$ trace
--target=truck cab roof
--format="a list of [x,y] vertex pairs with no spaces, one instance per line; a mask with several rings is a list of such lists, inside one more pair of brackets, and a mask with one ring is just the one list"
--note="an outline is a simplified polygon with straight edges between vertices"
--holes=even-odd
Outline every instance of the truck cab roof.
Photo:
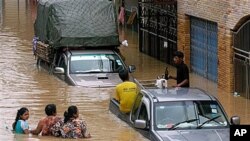
[[142,90],[143,93],[147,93],[148,96],[151,96],[154,101],[160,101],[158,102],[167,101],[176,101],[193,100],[214,100],[216,99],[212,96],[208,94],[203,90],[198,88],[168,88],[164,89],[154,88],[148,88],[150,89],[146,89]]
[[73,55],[86,54],[115,54],[115,51],[114,50],[106,49],[84,49],[82,50],[69,50],[68,52]]

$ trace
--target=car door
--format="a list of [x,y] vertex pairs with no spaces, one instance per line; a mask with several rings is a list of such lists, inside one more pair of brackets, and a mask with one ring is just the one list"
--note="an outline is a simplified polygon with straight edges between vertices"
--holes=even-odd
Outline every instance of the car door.
[[63,68],[64,70],[64,74],[56,74],[56,76],[65,81],[66,80],[67,68],[67,59],[65,55],[66,54],[62,54],[59,58],[57,65],[57,67]]
[[138,94],[135,100],[133,107],[131,111],[130,120],[131,123],[134,124],[135,120],[138,119],[138,115],[140,110],[142,98],[143,98],[143,94],[141,92],[139,93]]
[[138,120],[144,120],[146,121],[146,125],[147,125],[145,129],[137,129],[141,134],[147,138],[150,138],[149,129],[150,129],[149,125],[150,127],[150,122],[148,116],[149,115],[148,112],[146,105],[142,100],[141,106],[138,112]]
[[148,110],[147,110],[149,107],[145,105],[148,105],[148,102],[144,102],[145,98],[142,93],[140,93],[138,94],[133,107],[132,109],[130,121],[132,122],[132,125],[134,125],[135,120],[145,120],[147,124],[147,127],[144,129],[137,129],[142,135],[149,139],[150,137],[149,132],[149,128],[150,122],[149,124],[149,120],[148,116],[149,118]]

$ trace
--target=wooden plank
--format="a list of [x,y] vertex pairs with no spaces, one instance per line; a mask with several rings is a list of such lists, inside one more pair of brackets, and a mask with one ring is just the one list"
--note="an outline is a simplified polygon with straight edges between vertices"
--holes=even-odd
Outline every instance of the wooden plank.
[[51,56],[52,54],[51,53],[52,51],[49,45],[47,44],[45,44],[40,41],[38,41],[37,44],[35,52],[35,55],[39,57],[41,59],[47,62],[50,62]]

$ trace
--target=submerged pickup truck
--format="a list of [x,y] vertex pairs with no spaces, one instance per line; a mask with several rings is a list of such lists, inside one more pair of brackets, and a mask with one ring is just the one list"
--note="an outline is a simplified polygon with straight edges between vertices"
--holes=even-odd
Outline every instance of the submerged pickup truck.
[[118,48],[120,44],[117,23],[113,2],[108,0],[62,0],[38,0],[37,15],[34,26],[35,31],[35,35],[33,49],[39,66],[44,66],[51,72],[71,85],[76,85],[90,87],[111,87],[116,85],[121,82],[122,82],[118,75],[119,70],[127,69],[131,72],[135,71],[135,66],[126,66],[122,58]]
[[235,116],[231,118],[230,123],[225,112],[222,106],[217,99],[213,96],[198,88],[166,88],[144,87],[140,82],[135,79],[135,82],[137,82],[139,88],[141,89],[134,103],[134,105],[130,113],[131,114],[124,114],[120,112],[119,107],[119,103],[115,99],[111,98],[110,101],[109,109],[111,112],[134,128],[147,138],[153,141],[223,141],[229,141],[229,130],[230,124],[236,125],[240,123],[239,117]]
[[[119,71],[125,69],[129,69],[129,72],[134,72],[135,69],[134,66],[126,66],[121,58],[118,53],[112,50],[104,49],[83,49],[81,50],[68,50],[61,53],[56,60],[53,70],[53,73],[59,78],[71,85],[79,86],[92,87],[113,87],[122,82],[118,75]],[[45,63],[40,59],[38,59],[38,66],[41,66],[41,63]]]

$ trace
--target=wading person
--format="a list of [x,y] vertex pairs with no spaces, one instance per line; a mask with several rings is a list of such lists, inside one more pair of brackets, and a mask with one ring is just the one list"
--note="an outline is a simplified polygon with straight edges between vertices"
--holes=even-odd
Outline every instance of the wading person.
[[178,51],[177,50],[174,54],[174,58],[173,58],[175,66],[176,66],[177,70],[176,76],[172,76],[170,75],[169,74],[168,79],[175,79],[177,83],[176,83],[175,87],[188,87],[190,86],[189,79],[189,70],[187,66],[184,62],[183,60],[184,54],[182,52]]
[[129,75],[127,70],[121,70],[119,73],[119,77],[121,78],[123,82],[117,85],[115,89],[115,97],[114,97],[119,103],[119,108],[121,112],[125,113],[129,113],[132,107],[134,102],[137,95],[138,90],[137,86],[134,82],[130,82],[129,79]]
[[60,137],[60,136],[64,138],[90,138],[91,136],[87,129],[86,122],[80,119],[79,118],[79,112],[77,107],[75,106],[69,106],[67,111],[64,112],[64,119],[59,120],[54,126],[53,124],[52,130],[52,134],[55,136]]
[[56,106],[55,104],[47,104],[45,108],[45,112],[47,116],[43,118],[39,121],[37,126],[36,129],[32,130],[31,133],[37,135],[41,133],[42,136],[45,136],[52,135],[51,131],[51,127],[57,122],[61,119],[55,115],[57,115]]
[[29,134],[29,126],[27,121],[29,117],[29,110],[25,107],[20,108],[17,112],[17,114],[15,120],[15,121],[12,126],[15,133],[22,134]]

